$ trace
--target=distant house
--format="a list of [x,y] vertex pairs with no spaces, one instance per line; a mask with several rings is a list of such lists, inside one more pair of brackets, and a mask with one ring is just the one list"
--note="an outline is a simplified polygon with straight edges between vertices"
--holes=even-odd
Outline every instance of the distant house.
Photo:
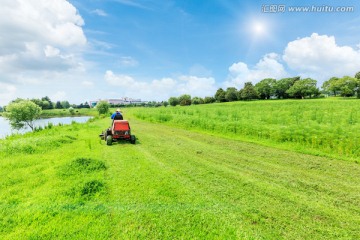
[[89,101],[90,108],[91,107],[95,107],[98,102],[101,101],[106,101],[111,105],[120,105],[137,104],[146,103],[145,101],[141,101],[141,99],[136,99],[125,97],[124,98],[116,99],[101,99]]

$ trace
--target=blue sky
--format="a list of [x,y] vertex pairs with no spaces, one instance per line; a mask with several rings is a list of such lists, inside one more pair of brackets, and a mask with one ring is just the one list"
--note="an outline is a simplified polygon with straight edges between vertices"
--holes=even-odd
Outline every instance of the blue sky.
[[[39,98],[48,95],[53,101],[68,100],[73,104],[98,99],[127,97],[158,101],[166,100],[171,96],[178,96],[185,93],[201,97],[214,95],[217,88],[234,86],[239,89],[248,81],[256,83],[265,78],[270,77],[278,79],[292,76],[311,77],[318,80],[319,84],[333,76],[354,75],[360,68],[360,1],[289,1],[285,1],[185,0],[68,0],[56,0],[52,1],[40,0],[5,0],[0,11],[0,65],[0,107],[16,97],[31,98]],[[296,7],[304,11],[292,12],[291,7]],[[307,7],[313,12],[304,12]]]

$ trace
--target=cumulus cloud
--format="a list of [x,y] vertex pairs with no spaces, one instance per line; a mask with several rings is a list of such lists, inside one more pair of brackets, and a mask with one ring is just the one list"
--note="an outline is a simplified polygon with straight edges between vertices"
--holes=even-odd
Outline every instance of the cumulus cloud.
[[141,81],[134,78],[128,75],[119,74],[115,74],[111,71],[106,71],[104,78],[107,83],[117,88],[118,89],[117,94],[118,97],[125,96],[130,96],[143,99],[150,100],[158,100],[156,101],[166,100],[172,96],[178,96],[182,94],[190,94],[193,96],[205,97],[206,96],[212,96],[216,90],[215,83],[215,79],[211,78],[205,78],[193,76],[180,76],[175,79],[171,78],[165,78],[152,80],[151,82]]
[[334,36],[321,35],[314,33],[309,37],[302,38],[291,42],[289,42],[284,52],[283,58],[289,67],[291,69],[299,73],[303,77],[311,77],[321,82],[334,76],[341,77],[345,75],[353,76],[360,68],[360,51],[358,48],[357,50],[349,46],[338,46]]
[[77,67],[79,57],[74,54],[74,50],[86,44],[86,38],[82,29],[84,22],[74,6],[65,0],[56,0],[52,1],[42,0],[35,1],[17,0],[5,0],[1,2],[0,15],[0,32],[6,33],[6,37],[0,38],[0,62],[2,66],[0,71],[4,72],[19,69],[23,71],[28,70],[62,70]]
[[193,96],[203,97],[208,96],[213,96],[216,91],[215,80],[214,78],[210,77],[185,76],[181,76],[178,78],[179,80],[177,83],[177,91],[181,94],[190,94]]
[[131,76],[120,74],[121,75],[116,75],[111,71],[106,71],[105,76],[105,80],[111,85],[124,88],[125,87],[131,88],[135,85],[136,85],[140,84],[136,82]]
[[352,76],[360,70],[360,43],[355,49],[349,46],[341,46],[337,45],[334,36],[321,35],[314,33],[309,37],[305,37],[289,42],[284,50],[283,55],[279,55],[275,53],[266,54],[254,67],[249,67],[245,62],[239,62],[232,64],[229,68],[229,75],[228,80],[224,82],[224,87],[235,86],[242,89],[244,82],[251,82],[255,84],[265,78],[272,78],[279,79],[291,76],[300,76],[303,78],[311,77],[317,80],[319,85],[324,81],[332,77],[342,77],[346,75]]
[[225,87],[234,86],[242,88],[245,82],[249,82],[256,83],[266,78],[273,78],[277,79],[282,78],[288,76],[284,66],[280,61],[281,60],[279,55],[275,53],[269,53],[264,56],[254,67],[249,67],[245,62],[240,62],[232,64],[229,68],[229,72],[230,74],[228,79],[225,83]]
[[60,50],[59,49],[52,46],[46,45],[46,46],[44,50],[45,56],[48,57],[55,57],[59,56],[60,52]]

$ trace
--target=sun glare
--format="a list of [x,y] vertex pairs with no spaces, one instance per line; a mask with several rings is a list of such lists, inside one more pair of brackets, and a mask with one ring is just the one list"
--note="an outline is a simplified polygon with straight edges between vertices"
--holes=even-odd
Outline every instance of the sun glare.
[[253,29],[254,33],[259,34],[263,33],[264,31],[264,27],[262,23],[255,23],[253,27]]
[[253,34],[257,36],[262,35],[264,35],[266,32],[266,28],[264,24],[265,23],[259,22],[254,22],[251,27],[252,29]]

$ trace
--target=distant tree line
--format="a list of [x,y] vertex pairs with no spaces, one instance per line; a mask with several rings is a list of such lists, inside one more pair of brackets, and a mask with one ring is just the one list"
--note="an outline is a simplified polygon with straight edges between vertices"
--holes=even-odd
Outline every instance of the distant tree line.
[[71,104],[67,101],[60,101],[52,102],[48,96],[46,96],[40,99],[38,99],[34,98],[29,100],[33,102],[37,105],[43,109],[41,110],[52,109],[69,109],[70,107],[75,108],[90,108],[90,104],[89,106],[88,102],[82,103],[78,105],[74,104]]
[[356,97],[360,99],[360,71],[354,76],[356,77],[345,76],[341,78],[333,77],[323,83],[321,91],[317,86],[317,81],[313,79],[309,78],[302,79],[299,77],[285,78],[277,80],[276,79],[268,78],[262,80],[254,85],[250,82],[246,82],[243,88],[239,90],[234,87],[229,87],[225,90],[221,88],[218,89],[213,97],[209,96],[204,98],[197,97],[191,98],[189,94],[184,94],[178,97],[170,97],[168,101],[169,105],[174,106],[179,105],[183,106],[195,104],[204,104],[216,102],[229,102],[242,100],[265,99],[287,99],[292,98],[297,99],[312,98],[325,97],[325,95],[330,96]]
[[[24,100],[29,100],[34,103],[38,106],[43,110],[52,109],[65,109],[74,108],[78,109],[83,108],[90,108],[90,106],[87,102],[79,104],[71,104],[67,101],[60,101],[52,102],[50,98],[47,96],[40,98],[25,99],[19,98],[13,100],[9,103],[16,103],[20,102]],[[0,105],[0,112],[6,111],[6,106],[2,107]]]
[[[221,88],[217,90],[214,96],[208,96],[204,98],[196,97],[192,97],[188,94],[184,94],[178,97],[171,97],[166,101],[157,102],[155,101],[145,102],[138,104],[123,104],[109,105],[112,107],[132,107],[141,106],[145,107],[174,106],[179,105],[184,106],[188,105],[205,104],[217,102],[229,102],[242,100],[265,99],[287,99],[292,98],[296,99],[324,97],[326,95],[331,96],[354,97],[360,98],[360,72],[357,72],[354,77],[346,76],[341,78],[333,77],[323,83],[321,92],[317,87],[317,81],[310,78],[301,79],[300,77],[285,78],[277,80],[276,79],[268,78],[262,80],[254,85],[250,82],[246,82],[243,88],[239,90],[234,87],[229,87],[225,90]],[[54,104],[47,95],[39,99],[29,99],[43,110],[48,109],[88,108],[91,108],[87,101],[78,105],[69,103],[68,101],[58,101]],[[0,112],[6,111],[6,106],[2,107],[0,105]],[[17,98],[11,102],[18,102],[24,99]]]

